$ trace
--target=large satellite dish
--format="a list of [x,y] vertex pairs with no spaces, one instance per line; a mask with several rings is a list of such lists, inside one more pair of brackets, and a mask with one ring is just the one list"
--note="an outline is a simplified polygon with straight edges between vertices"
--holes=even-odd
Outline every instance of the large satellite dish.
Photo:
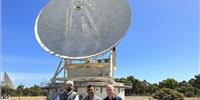
[[42,9],[37,18],[35,25],[35,32],[36,38],[39,43],[41,47],[51,54],[58,56],[62,58],[78,59],[90,57],[103,53],[109,50],[119,43],[119,42],[125,35],[130,25],[131,21],[131,12],[127,0],[50,0],[48,4]]

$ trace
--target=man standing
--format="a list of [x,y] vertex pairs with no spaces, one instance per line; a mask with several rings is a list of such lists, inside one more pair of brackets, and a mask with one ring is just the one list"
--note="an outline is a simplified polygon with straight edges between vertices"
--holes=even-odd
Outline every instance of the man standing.
[[77,93],[73,91],[74,86],[73,81],[70,81],[70,80],[66,82],[65,92],[64,90],[64,92],[60,94],[59,99],[60,100],[79,100],[79,97]]
[[122,98],[118,96],[114,93],[114,86],[110,84],[109,83],[106,87],[107,97],[102,100],[122,100]]
[[84,100],[103,100],[101,98],[96,95],[95,94],[95,89],[93,85],[88,85],[87,87],[87,91],[88,95],[87,96],[82,99]]

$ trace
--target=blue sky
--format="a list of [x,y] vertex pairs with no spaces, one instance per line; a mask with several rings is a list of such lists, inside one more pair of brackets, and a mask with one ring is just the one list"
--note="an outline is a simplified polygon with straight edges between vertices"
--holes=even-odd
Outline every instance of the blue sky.
[[[199,63],[199,21],[199,4],[198,0],[128,0],[132,11],[132,23],[125,38],[121,41],[117,47],[117,69],[115,75],[117,77],[124,77],[132,75],[141,80],[146,80],[152,83],[160,81],[167,78],[173,78],[179,81],[188,80],[196,74],[200,74]],[[1,21],[2,21],[1,28],[1,63],[1,74],[6,71],[13,78],[11,78],[15,85],[23,84],[26,86],[31,86],[34,84],[40,84],[41,81],[48,80],[52,77],[57,65],[58,65],[60,59],[45,52],[38,44],[34,35],[34,25],[36,17],[40,11],[49,0],[2,0]]]

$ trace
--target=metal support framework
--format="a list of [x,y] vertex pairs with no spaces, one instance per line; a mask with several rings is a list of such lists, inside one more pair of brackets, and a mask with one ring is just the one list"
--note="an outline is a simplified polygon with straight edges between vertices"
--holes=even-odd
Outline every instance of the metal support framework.
[[110,67],[111,71],[110,76],[114,78],[114,72],[116,68],[116,48],[114,47],[111,52],[110,58],[111,60]]
[[[105,59],[104,55],[101,55],[90,58],[84,59],[78,59],[80,60],[74,59],[61,59],[56,70],[52,79],[51,80],[52,83],[56,83],[56,81],[64,81],[64,82],[69,79],[78,79],[76,78],[81,76],[76,75],[84,72],[87,68],[89,71],[90,72],[86,71],[87,75],[83,76],[84,77],[87,79],[90,77],[95,77],[96,72],[97,73],[101,73],[102,74],[98,75],[98,78],[105,78],[105,77],[109,78],[113,80],[114,78],[114,72],[116,68],[116,51],[115,46],[110,52],[108,57],[106,58]],[[58,77],[62,72],[62,71],[64,72],[64,76],[62,77]],[[104,70],[108,70],[108,74],[105,73]],[[70,72],[71,69],[73,72],[74,73]],[[75,70],[72,70],[73,69]],[[93,71],[90,71],[91,70]]]
[[62,58],[61,61],[59,63],[55,73],[54,74],[53,78],[51,80],[52,83],[55,83],[56,81],[57,76],[61,73],[64,68],[64,66],[62,66],[63,60]]

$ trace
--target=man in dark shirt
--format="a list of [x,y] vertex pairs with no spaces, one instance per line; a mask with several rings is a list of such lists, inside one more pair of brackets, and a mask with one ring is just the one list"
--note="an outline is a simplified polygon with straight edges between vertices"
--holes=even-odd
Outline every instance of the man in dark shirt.
[[88,95],[87,96],[82,99],[84,100],[103,100],[101,98],[96,95],[95,94],[95,89],[93,85],[88,85],[87,87],[87,91]]
[[107,97],[102,100],[122,100],[122,98],[118,96],[114,93],[114,86],[110,84],[108,84],[106,88],[107,96]]

